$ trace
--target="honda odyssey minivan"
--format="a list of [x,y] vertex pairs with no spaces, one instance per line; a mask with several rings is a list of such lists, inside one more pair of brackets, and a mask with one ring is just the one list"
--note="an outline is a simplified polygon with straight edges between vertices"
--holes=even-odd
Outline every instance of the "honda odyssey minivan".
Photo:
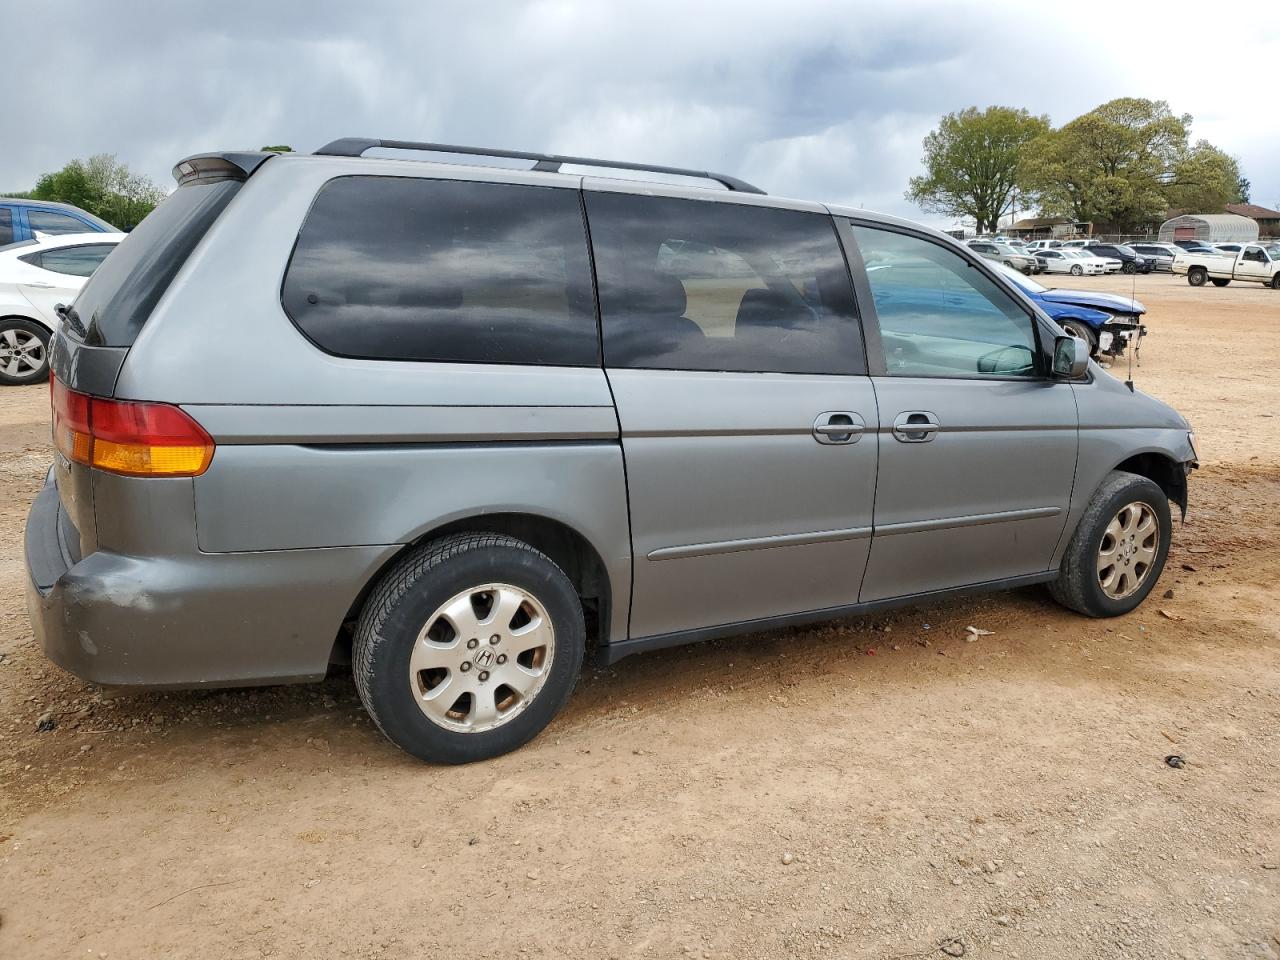
[[[83,679],[138,689],[313,681],[350,655],[359,695],[383,733],[419,759],[453,763],[492,757],[531,740],[567,701],[587,652],[602,663],[676,644],[881,610],[964,592],[1046,583],[1057,601],[1088,617],[1119,616],[1141,604],[1159,579],[1196,456],[1188,423],[1173,410],[1113,379],[984,258],[933,229],[856,209],[773,197],[731,176],[647,165],[406,142],[343,139],[309,155],[215,152],[176,165],[177,189],[107,259],[69,308],[51,349],[54,461],[27,523],[30,616],[48,657]],[[376,147],[527,159],[529,170],[363,156]]]

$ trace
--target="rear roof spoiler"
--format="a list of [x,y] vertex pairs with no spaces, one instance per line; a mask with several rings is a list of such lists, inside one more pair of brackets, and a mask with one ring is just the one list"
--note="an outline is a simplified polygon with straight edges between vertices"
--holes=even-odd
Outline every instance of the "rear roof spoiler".
[[478,156],[494,158],[521,159],[535,161],[532,170],[542,172],[558,172],[564,164],[675,175],[715,181],[732,191],[756,194],[765,194],[760,188],[732,176],[712,172],[673,167],[601,159],[423,142],[359,138],[343,138],[333,141],[315,151],[316,155],[359,157],[370,149],[379,148]]
[[231,179],[244,181],[264,162],[277,154],[270,152],[228,152],[193,155],[180,161],[174,166],[172,173],[179,186],[197,182],[209,182]]

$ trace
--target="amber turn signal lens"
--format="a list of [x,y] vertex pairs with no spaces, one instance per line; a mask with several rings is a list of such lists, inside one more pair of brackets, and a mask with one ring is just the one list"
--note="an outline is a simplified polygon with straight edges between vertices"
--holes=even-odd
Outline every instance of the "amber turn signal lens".
[[196,421],[178,407],[167,404],[113,400],[87,396],[54,381],[51,386],[55,446],[69,460],[116,474],[141,477],[196,477],[208,468],[215,449],[214,441]]

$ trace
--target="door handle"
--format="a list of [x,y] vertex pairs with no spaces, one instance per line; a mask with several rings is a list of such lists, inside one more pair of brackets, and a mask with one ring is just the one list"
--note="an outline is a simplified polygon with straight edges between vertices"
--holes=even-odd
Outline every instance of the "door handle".
[[898,441],[906,443],[919,443],[931,441],[941,429],[937,416],[929,411],[906,411],[898,415],[894,422],[893,429],[893,435]]
[[826,445],[848,444],[858,442],[865,429],[865,421],[859,414],[848,411],[829,411],[821,414],[814,421],[812,432],[817,442]]
[[25,284],[27,286],[35,288],[47,289],[51,289],[55,286],[50,283],[36,281],[32,281]]

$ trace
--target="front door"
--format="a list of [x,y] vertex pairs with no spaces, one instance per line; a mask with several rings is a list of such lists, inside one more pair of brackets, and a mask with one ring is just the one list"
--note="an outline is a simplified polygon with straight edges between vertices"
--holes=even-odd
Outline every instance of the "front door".
[[1047,378],[1031,312],[972,259],[926,236],[855,221],[850,232],[865,266],[881,344],[868,352],[878,404],[879,477],[871,552],[860,599],[865,602],[1010,579],[1046,571],[1064,526],[1075,472],[1078,418],[1071,386]]
[[877,456],[875,396],[868,377],[849,276],[830,215],[748,203],[620,194],[588,183],[586,203],[599,285],[605,364],[620,420],[629,496],[634,564],[630,635],[651,637],[843,607],[856,602],[870,543]]
[[1238,279],[1261,280],[1268,279],[1270,274],[1270,260],[1266,252],[1261,246],[1249,245],[1241,253],[1235,267],[1235,274]]

